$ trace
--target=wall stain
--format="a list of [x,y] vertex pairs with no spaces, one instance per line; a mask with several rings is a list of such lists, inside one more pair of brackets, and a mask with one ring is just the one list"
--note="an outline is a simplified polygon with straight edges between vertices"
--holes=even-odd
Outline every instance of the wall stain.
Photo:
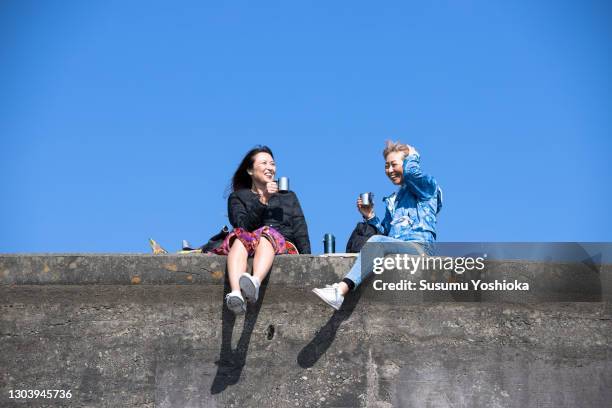
[[163,265],[164,269],[165,269],[169,271],[176,272],[178,271],[178,268],[176,264],[165,264]]

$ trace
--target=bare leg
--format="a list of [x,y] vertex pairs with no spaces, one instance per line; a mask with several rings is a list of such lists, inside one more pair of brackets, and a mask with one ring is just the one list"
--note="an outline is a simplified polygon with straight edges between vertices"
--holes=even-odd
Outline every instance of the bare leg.
[[341,295],[344,296],[349,292],[349,286],[343,281],[342,280],[339,284],[338,288]]
[[228,254],[227,265],[230,286],[232,291],[240,291],[239,281],[241,274],[247,271],[247,263],[248,253],[245,247],[239,239],[235,239],[232,244]]
[[270,269],[273,262],[274,256],[274,249],[272,245],[267,238],[262,236],[259,242],[259,244],[255,252],[253,263],[253,276],[259,279],[260,284],[264,280],[268,273]]

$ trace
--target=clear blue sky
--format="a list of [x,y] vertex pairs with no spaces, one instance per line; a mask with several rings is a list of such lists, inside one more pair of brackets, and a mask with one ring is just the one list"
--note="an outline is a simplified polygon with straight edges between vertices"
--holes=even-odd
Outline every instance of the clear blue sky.
[[385,176],[381,152],[385,139],[399,139],[420,149],[423,169],[435,176],[445,191],[445,206],[439,217],[439,241],[612,241],[611,193],[612,113],[612,3],[605,1],[520,1],[274,2],[36,1],[14,0],[0,4],[0,252],[149,252],[147,238],[153,237],[170,250],[177,251],[182,238],[199,245],[227,222],[224,191],[242,155],[255,144],[269,144],[276,156],[279,175],[288,175],[307,215],[314,252],[321,253],[323,233],[334,232],[341,250],[359,217],[353,205],[358,192],[373,191],[377,200],[394,190]]

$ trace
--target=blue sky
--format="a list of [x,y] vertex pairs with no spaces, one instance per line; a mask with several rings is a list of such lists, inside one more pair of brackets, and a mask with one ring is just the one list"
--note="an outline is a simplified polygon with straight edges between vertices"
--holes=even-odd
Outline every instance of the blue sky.
[[149,252],[147,238],[153,237],[170,250],[178,250],[182,238],[199,245],[227,222],[225,188],[242,155],[255,144],[268,144],[275,153],[279,175],[289,176],[307,215],[314,252],[321,252],[323,233],[334,232],[340,250],[359,218],[353,204],[359,192],[374,191],[377,201],[394,190],[385,176],[381,151],[387,138],[412,144],[421,152],[423,169],[435,176],[445,192],[444,208],[439,217],[439,241],[612,241],[611,193],[612,95],[612,4],[605,1],[292,2],[122,1],[4,1],[0,7],[0,178],[0,252]]

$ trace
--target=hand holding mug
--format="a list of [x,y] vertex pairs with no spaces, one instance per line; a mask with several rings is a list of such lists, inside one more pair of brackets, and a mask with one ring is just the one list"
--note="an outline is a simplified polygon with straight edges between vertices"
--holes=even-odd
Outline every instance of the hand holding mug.
[[266,183],[266,190],[265,192],[268,197],[273,194],[277,193],[279,191],[278,189],[278,185],[276,181],[274,181]]
[[272,195],[278,192],[278,187],[277,182],[273,181],[271,182],[267,182],[259,197],[261,203],[267,205],[269,200]]
[[364,206],[360,195],[357,200],[357,208],[360,213],[365,219],[369,219],[373,217],[374,215],[374,203],[370,201],[370,205],[366,206]]

